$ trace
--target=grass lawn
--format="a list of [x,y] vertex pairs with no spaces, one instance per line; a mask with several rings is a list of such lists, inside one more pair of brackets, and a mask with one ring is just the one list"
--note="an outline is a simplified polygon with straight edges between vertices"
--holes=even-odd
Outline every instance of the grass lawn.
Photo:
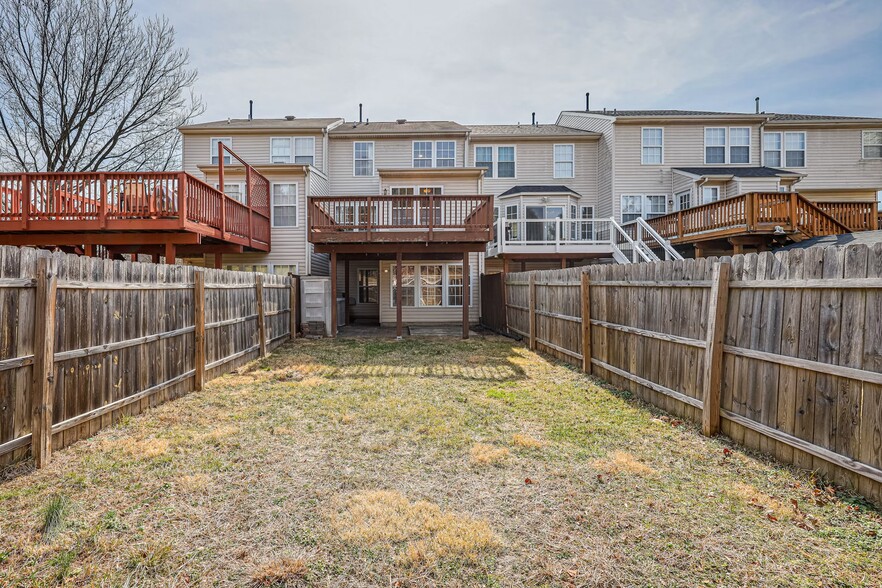
[[725,439],[703,439],[692,425],[681,423],[591,379],[500,337],[463,341],[447,339],[299,341],[210,384],[203,390],[122,423],[57,454],[47,469],[15,476],[0,485],[0,586],[100,585],[161,586],[878,586],[882,583],[882,516],[858,499],[815,484],[811,477],[731,447]]

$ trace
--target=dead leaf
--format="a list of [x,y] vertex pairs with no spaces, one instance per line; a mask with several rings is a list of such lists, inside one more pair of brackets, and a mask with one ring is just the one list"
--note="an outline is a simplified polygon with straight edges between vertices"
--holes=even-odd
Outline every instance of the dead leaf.
[[534,484],[533,480],[530,478],[526,478],[524,481],[525,484],[528,485]]
[[768,511],[766,514],[766,518],[770,521],[774,522],[778,522],[778,518],[774,515],[773,511]]

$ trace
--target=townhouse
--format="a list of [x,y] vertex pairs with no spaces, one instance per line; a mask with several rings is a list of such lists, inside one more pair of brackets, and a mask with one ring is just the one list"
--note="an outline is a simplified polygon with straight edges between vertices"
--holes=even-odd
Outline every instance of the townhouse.
[[[767,246],[806,237],[805,217],[822,216],[836,230],[859,230],[877,227],[876,196],[882,188],[882,119],[848,117],[668,110],[638,111],[562,111],[555,124],[465,125],[450,121],[346,121],[340,118],[230,120],[182,126],[184,170],[238,198],[244,196],[245,168],[225,156],[223,187],[219,180],[218,143],[222,143],[269,179],[273,245],[269,253],[207,254],[190,262],[234,269],[332,276],[335,292],[345,299],[347,320],[387,324],[476,323],[479,316],[479,274],[610,261],[627,262],[677,255],[670,242],[686,254]],[[709,235],[702,221],[728,226],[725,236]],[[745,194],[765,194],[765,200],[747,201]],[[717,211],[716,203],[735,203]],[[792,204],[792,213],[780,212]]]

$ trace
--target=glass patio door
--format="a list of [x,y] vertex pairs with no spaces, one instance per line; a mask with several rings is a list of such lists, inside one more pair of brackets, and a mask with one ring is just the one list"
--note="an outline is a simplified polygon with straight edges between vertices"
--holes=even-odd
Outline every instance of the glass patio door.
[[563,207],[559,206],[526,206],[526,219],[533,222],[526,222],[526,235],[527,241],[542,242],[555,242],[557,235],[557,224],[554,220],[563,218]]

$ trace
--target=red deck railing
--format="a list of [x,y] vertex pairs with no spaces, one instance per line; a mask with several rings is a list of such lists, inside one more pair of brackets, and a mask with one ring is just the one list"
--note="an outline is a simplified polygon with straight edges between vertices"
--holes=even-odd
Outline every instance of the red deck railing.
[[184,172],[101,172],[0,174],[0,232],[27,233],[127,231],[182,231],[195,232],[211,238],[267,251],[270,245],[269,181],[244,163],[248,177],[244,203]]
[[772,233],[779,227],[786,232],[798,232],[808,237],[847,233],[852,231],[848,225],[797,193],[748,193],[654,218],[647,221],[661,236],[673,242],[694,242],[726,236],[754,233]]
[[493,197],[489,195],[454,195],[398,196],[377,195],[373,196],[338,196],[309,198],[308,215],[310,240],[316,243],[355,242],[470,241],[477,242],[488,242],[492,239],[493,217]]

